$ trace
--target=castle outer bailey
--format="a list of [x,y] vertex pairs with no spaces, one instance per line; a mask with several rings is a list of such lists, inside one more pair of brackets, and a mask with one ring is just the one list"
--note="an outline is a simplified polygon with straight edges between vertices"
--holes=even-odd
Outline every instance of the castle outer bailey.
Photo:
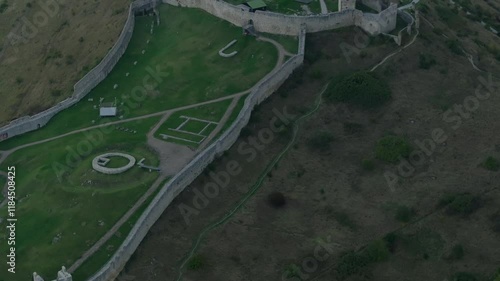
[[[262,102],[278,89],[298,67],[303,64],[305,52],[305,40],[307,32],[316,32],[350,26],[358,26],[371,35],[376,35],[389,32],[395,29],[398,10],[395,4],[385,7],[382,0],[361,0],[364,4],[374,8],[380,9],[380,13],[365,13],[355,9],[356,0],[339,0],[341,9],[337,12],[324,15],[303,16],[278,14],[270,12],[250,12],[240,7],[229,4],[220,0],[162,0],[165,4],[194,8],[200,8],[213,15],[241,27],[246,26],[251,19],[257,32],[298,36],[299,40],[299,51],[279,68],[268,75],[256,84],[252,91],[245,100],[244,105],[233,124],[213,143],[200,153],[186,166],[161,188],[159,192],[138,220],[122,244],[106,264],[86,281],[114,281],[146,235],[149,230],[175,198],[179,194],[206,169],[209,164],[232,146],[238,138],[242,129],[247,125],[254,107]],[[158,0],[137,0],[130,5],[128,19],[118,41],[101,63],[75,85],[75,93],[73,97],[48,110],[34,116],[29,116],[16,120],[7,126],[0,129],[0,136],[7,134],[7,138],[34,130],[46,124],[52,116],[80,100],[108,75],[124,52],[131,38],[134,26],[136,13],[157,8]],[[73,281],[71,276],[63,266],[55,281]],[[44,281],[34,272],[33,281]]]

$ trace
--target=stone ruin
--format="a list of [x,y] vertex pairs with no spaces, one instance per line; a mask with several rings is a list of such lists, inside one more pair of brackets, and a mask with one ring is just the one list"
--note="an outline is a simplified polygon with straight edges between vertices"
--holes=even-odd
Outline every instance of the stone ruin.
[[[71,274],[67,272],[65,267],[63,265],[62,268],[59,272],[58,270],[57,279],[53,280],[54,281],[73,281]],[[44,281],[44,279],[35,272],[33,274],[33,281]]]

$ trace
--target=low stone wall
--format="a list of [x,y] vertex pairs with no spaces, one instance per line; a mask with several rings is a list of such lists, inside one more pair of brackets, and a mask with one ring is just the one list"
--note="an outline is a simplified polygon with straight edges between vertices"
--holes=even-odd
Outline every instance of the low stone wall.
[[[112,152],[113,153],[108,153],[95,157],[92,162],[92,166],[94,170],[99,172],[102,173],[110,175],[124,173],[135,165],[136,159],[132,156],[128,154]],[[110,161],[109,160],[109,157],[121,157],[125,158],[129,160],[129,163],[122,167],[116,168],[110,168],[103,166],[100,165],[100,160],[103,159],[107,159],[106,162]]]
[[[221,0],[161,0],[165,3],[173,5],[194,8],[200,8],[213,15],[223,19],[241,27],[246,25],[251,19],[257,31],[268,33],[286,35],[295,35],[299,33],[302,25],[306,26],[308,32],[316,32],[356,25],[364,29],[372,35],[377,35],[381,33],[387,33],[394,29],[392,22],[387,22],[388,16],[392,15],[395,17],[396,13],[383,11],[378,14],[364,13],[358,10],[350,9],[341,12],[337,12],[326,14],[306,16],[288,15],[264,11],[251,12],[246,9],[230,4]],[[376,23],[380,23],[377,28],[369,27]],[[397,5],[393,6],[397,11]]]
[[83,98],[109,74],[124,53],[130,41],[134,29],[135,19],[135,13],[152,9],[156,6],[158,0],[138,0],[131,3],[129,7],[128,16],[127,20],[117,41],[102,61],[74,85],[74,91],[71,97],[59,103],[51,108],[32,116],[26,116],[15,120],[6,126],[0,128],[0,136],[5,135],[5,139],[41,128],[55,115],[61,111],[75,104]]
[[150,229],[162,214],[176,196],[180,193],[202,173],[209,164],[219,155],[230,148],[237,140],[241,131],[248,123],[253,108],[264,100],[283,84],[286,79],[291,75],[293,71],[303,63],[306,31],[304,26],[299,35],[299,54],[291,58],[280,68],[270,74],[260,81],[246,99],[243,107],[235,121],[225,133],[215,142],[202,152],[167,183],[156,196],[141,216],[128,235],[126,239],[104,267],[87,281],[107,281],[112,280],[117,277]]

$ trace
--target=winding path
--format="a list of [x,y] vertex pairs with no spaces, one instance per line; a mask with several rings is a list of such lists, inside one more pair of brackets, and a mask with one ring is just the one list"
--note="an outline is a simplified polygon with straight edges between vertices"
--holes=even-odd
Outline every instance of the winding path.
[[323,14],[328,14],[328,10],[327,6],[325,2],[325,0],[320,0],[321,12]]
[[419,30],[417,30],[417,32],[412,41],[403,47],[385,57],[382,61],[373,67],[370,71],[371,72],[375,71],[378,67],[382,65],[389,59],[397,54],[398,54],[408,47],[415,43],[416,40],[419,34]]

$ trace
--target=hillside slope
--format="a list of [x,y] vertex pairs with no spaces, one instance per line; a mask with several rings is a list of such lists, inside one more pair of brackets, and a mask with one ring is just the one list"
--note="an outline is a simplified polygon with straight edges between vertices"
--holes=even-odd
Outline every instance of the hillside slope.
[[28,114],[35,114],[72,95],[73,84],[99,62],[113,45],[120,33],[126,18],[128,7],[131,1],[124,0],[86,1],[66,0],[49,0],[43,1],[19,0],[0,0],[0,101],[0,125],[4,125],[9,121]]

